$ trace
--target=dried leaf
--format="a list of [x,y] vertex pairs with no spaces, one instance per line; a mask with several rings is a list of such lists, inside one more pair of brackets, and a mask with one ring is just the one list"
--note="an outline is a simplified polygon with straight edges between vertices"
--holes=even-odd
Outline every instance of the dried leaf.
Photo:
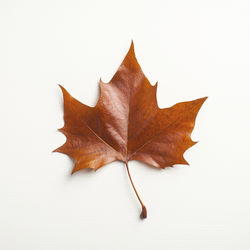
[[124,162],[128,171],[129,177],[138,198],[142,206],[142,217],[146,219],[147,213],[146,208],[142,202],[135,188],[130,175],[128,167],[128,161],[133,160],[138,160],[157,168],[163,168],[177,164],[188,164],[183,155],[186,150],[196,143],[192,141],[190,136],[195,124],[195,119],[199,110],[207,97],[202,98],[192,101],[179,103],[169,108],[160,109],[157,104],[156,94],[157,86],[157,82],[153,87],[142,71],[135,56],[133,41],[129,51],[115,74],[109,83],[103,83],[100,79],[100,97],[95,107],[90,107],[80,102],[74,98],[61,86],[64,100],[64,119],[65,123],[63,128],[59,129],[67,138],[66,143],[54,151],[66,154],[73,158],[75,162],[73,173],[81,169],[90,168],[96,170],[108,163],[118,160]]

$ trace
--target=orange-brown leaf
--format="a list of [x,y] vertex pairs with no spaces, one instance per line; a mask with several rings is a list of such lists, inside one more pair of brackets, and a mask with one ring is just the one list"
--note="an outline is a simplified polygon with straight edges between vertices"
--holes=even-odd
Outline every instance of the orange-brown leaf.
[[155,167],[162,168],[176,164],[188,164],[183,155],[186,150],[196,143],[192,141],[190,136],[194,127],[197,114],[202,105],[206,99],[206,97],[192,101],[179,103],[169,108],[161,109],[158,107],[156,98],[157,84],[152,86],[142,71],[135,56],[133,41],[129,51],[115,74],[109,83],[103,83],[100,79],[100,97],[95,107],[90,107],[80,102],[74,98],[61,86],[64,100],[64,127],[59,130],[67,137],[66,143],[54,151],[70,155],[75,161],[75,166],[73,172],[86,168],[91,168],[96,170],[104,165],[117,160],[125,162],[132,160],[138,160]]

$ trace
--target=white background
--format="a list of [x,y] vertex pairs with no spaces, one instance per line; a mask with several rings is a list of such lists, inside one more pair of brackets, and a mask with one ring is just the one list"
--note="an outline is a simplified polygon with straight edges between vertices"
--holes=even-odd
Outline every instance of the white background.
[[[0,0],[0,115],[1,119],[0,132],[0,248],[4,250],[46,250],[146,249],[194,250],[206,249],[230,250],[250,250],[250,163],[249,159],[250,141],[250,73],[250,2],[237,0],[157,1],[50,1],[24,1]],[[96,171],[81,171],[71,176],[73,163],[66,155],[50,152],[65,142],[65,137],[56,130],[63,125],[62,97],[58,84],[62,84],[73,96],[88,105],[95,105],[98,98],[98,81],[100,77],[106,82],[110,80],[129,48],[131,39],[133,39],[138,60],[152,84],[159,80],[158,99],[160,107],[166,107],[182,101],[209,96],[200,111],[192,138],[200,142],[185,153],[185,157],[191,165],[157,170],[137,162],[130,162],[131,173],[137,188],[148,209],[148,218],[143,221],[139,219],[140,207],[131,187],[124,165],[117,161]]]

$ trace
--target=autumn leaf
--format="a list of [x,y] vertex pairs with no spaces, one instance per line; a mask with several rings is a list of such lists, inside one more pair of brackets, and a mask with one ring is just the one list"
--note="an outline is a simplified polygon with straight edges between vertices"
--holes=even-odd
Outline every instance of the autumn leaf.
[[100,97],[95,107],[91,107],[83,104],[74,98],[61,86],[60,87],[63,93],[64,103],[64,127],[59,129],[67,138],[66,143],[54,151],[66,154],[73,158],[75,162],[73,173],[81,169],[90,168],[96,170],[105,165],[114,161],[120,161],[124,162],[132,185],[142,207],[142,217],[147,218],[147,211],[145,206],[141,200],[132,181],[128,166],[128,161],[133,160],[137,160],[157,168],[163,168],[179,164],[189,165],[182,155],[186,150],[196,143],[192,141],[190,136],[195,124],[195,120],[198,112],[207,97],[202,98],[192,101],[179,103],[169,108],[159,109],[156,98],[157,82],[153,87],[142,71],[135,56],[133,41],[129,50],[122,63],[109,83],[103,83],[100,79]]

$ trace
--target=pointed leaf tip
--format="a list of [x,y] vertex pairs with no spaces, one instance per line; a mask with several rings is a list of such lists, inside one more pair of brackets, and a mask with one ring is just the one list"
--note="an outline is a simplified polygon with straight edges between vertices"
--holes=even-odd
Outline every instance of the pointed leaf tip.
[[135,57],[134,44],[133,40],[131,40],[131,42],[129,50],[127,54],[127,55],[132,54],[134,54]]
[[65,98],[67,96],[71,96],[69,93],[63,86],[59,84],[59,86],[61,90],[64,97]]
[[130,47],[133,47],[134,49],[134,44],[133,39],[131,39],[131,43]]
[[208,98],[208,96],[204,96],[206,97],[200,98],[203,102],[204,103]]
[[121,65],[125,66],[129,69],[133,71],[135,70],[136,71],[140,71],[141,69],[141,68],[137,60],[135,53],[133,40],[132,39],[130,47]]
[[129,50],[132,54],[132,52],[135,53],[135,48],[133,40],[131,40],[131,44],[130,45]]
[[60,88],[62,92],[62,93],[67,92],[66,90],[62,85],[58,84],[58,85]]

